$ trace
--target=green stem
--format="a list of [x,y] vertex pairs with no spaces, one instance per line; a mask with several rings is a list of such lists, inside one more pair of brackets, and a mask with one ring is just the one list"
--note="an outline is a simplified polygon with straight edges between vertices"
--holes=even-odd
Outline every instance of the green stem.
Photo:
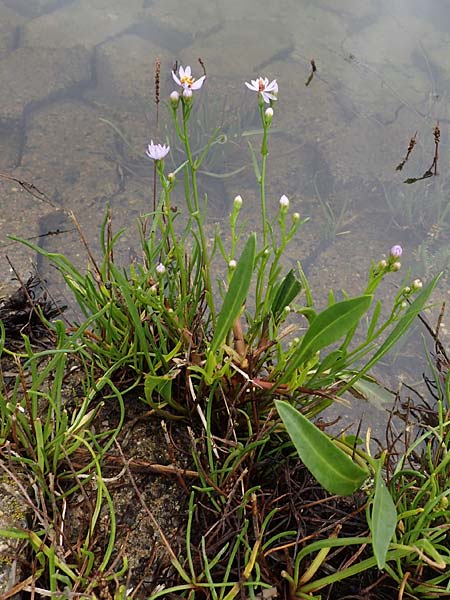
[[269,125],[265,122],[264,107],[264,103],[260,104],[261,121],[263,126],[263,138],[261,148],[261,154],[262,158],[261,167],[260,180],[261,210],[263,226],[263,246],[266,247],[267,243],[267,231],[266,208],[265,189],[266,167],[268,152],[268,133]]
[[208,257],[206,238],[200,212],[197,178],[197,172],[198,166],[193,157],[189,141],[188,122],[192,107],[192,105],[184,101],[182,105],[183,123],[183,135],[182,140],[184,143],[190,169],[192,194],[194,203],[194,212],[191,211],[191,216],[196,222],[200,238],[202,258],[202,270],[205,283],[205,287],[207,294],[207,300],[211,313],[212,319],[215,320],[215,309],[213,299]]
[[181,249],[180,244],[176,236],[171,208],[170,194],[171,186],[169,182],[165,177],[162,163],[158,167],[160,179],[164,192],[164,199],[163,214],[165,214],[167,227],[169,235],[167,237],[167,251],[170,252],[170,238],[172,241],[172,246],[178,268],[180,275],[180,279],[181,287],[180,292],[181,298],[185,298],[188,291],[187,280],[184,265],[184,254]]

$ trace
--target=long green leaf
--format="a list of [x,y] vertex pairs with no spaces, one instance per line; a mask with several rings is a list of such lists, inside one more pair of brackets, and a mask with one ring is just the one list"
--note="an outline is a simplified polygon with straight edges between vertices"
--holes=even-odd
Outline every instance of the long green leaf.
[[211,353],[215,353],[218,349],[225,341],[229,331],[240,312],[247,296],[252,278],[256,247],[256,235],[252,234],[249,238],[244,248],[230,282],[228,290],[225,296],[221,310],[218,316],[214,334],[210,348]]
[[359,489],[368,476],[368,471],[355,464],[346,453],[333,444],[329,437],[321,431],[308,419],[287,402],[276,400],[275,405],[288,433],[292,440],[301,460],[324,489],[333,494],[348,495]]
[[356,326],[360,319],[368,310],[372,301],[372,295],[364,295],[350,300],[343,301],[335,304],[326,309],[314,319],[302,340],[297,352],[293,355],[289,363],[286,368],[283,378],[285,380],[289,379],[293,372],[304,362],[321,349],[335,342],[349,331]]
[[397,513],[395,505],[383,480],[381,469],[381,463],[379,463],[376,470],[375,477],[375,491],[373,503],[371,524],[372,544],[374,555],[377,561],[378,569],[384,569],[389,546],[394,534],[397,522]]

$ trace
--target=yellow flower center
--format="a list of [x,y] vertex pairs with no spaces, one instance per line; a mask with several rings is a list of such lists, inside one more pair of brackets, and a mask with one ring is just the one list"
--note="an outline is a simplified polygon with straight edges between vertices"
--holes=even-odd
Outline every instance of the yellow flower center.
[[186,76],[186,75],[180,78],[180,82],[184,85],[186,85],[189,87],[194,83],[195,79],[191,76]]

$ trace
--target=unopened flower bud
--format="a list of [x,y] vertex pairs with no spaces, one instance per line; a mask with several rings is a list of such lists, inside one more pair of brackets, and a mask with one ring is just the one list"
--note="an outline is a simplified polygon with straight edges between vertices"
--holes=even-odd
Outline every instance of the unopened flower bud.
[[243,201],[242,197],[239,195],[237,195],[234,199],[233,204],[235,209],[238,210],[242,207]]
[[274,113],[273,108],[269,107],[265,110],[265,120],[266,124],[270,124],[272,121]]
[[408,286],[406,286],[403,291],[403,293],[407,295],[408,294],[411,292],[411,288]]
[[186,99],[191,99],[193,95],[193,93],[191,89],[189,88],[184,88],[183,93],[183,97]]
[[397,261],[393,263],[391,267],[391,270],[395,272],[400,270],[401,266],[401,263],[398,261]]
[[300,219],[300,213],[296,212],[294,214],[293,212],[292,219],[293,223],[297,223]]
[[228,267],[232,270],[236,268],[237,264],[236,260],[232,259],[231,259],[228,264]]
[[422,289],[423,285],[422,281],[420,279],[416,279],[412,282],[411,286],[414,291],[418,291]]
[[403,251],[401,246],[399,245],[394,245],[390,250],[390,256],[395,259],[397,259],[401,257]]
[[291,307],[288,305],[284,307],[283,311],[287,314],[291,312]]
[[171,172],[167,174],[167,180],[171,183],[173,183],[175,181],[176,177],[175,173]]
[[287,196],[286,195],[282,195],[279,201],[280,209],[285,212],[286,211],[288,210],[289,206],[289,200]]
[[162,275],[164,274],[166,270],[165,266],[161,263],[159,263],[156,267],[156,272],[158,275]]
[[403,310],[407,308],[408,304],[408,302],[404,301],[402,301],[400,305],[401,309]]
[[387,261],[383,259],[379,261],[378,265],[378,269],[381,270],[386,268],[387,266]]
[[172,91],[169,97],[170,99],[171,105],[175,108],[177,107],[179,102],[180,96],[178,92],[179,91]]

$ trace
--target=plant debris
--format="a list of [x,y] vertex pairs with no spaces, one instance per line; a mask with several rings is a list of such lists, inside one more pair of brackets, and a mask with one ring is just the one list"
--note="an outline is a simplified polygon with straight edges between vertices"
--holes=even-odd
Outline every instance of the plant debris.
[[20,286],[10,294],[0,299],[0,319],[3,323],[6,338],[21,339],[23,334],[27,335],[32,341],[49,335],[50,331],[46,322],[54,318],[65,310],[66,306],[58,306],[43,288],[41,280],[37,275],[32,274],[25,283],[20,282]]

